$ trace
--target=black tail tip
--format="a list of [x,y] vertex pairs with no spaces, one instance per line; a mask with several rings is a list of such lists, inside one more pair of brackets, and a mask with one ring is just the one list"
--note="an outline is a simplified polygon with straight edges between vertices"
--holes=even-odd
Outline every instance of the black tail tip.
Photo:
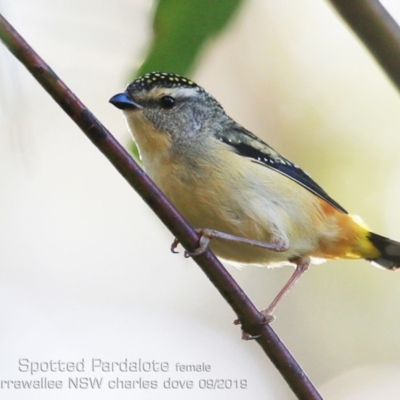
[[374,259],[367,259],[374,263],[383,268],[393,270],[400,268],[400,243],[382,236],[376,234],[371,232],[369,235],[369,240],[377,250],[378,249],[381,254],[380,256]]

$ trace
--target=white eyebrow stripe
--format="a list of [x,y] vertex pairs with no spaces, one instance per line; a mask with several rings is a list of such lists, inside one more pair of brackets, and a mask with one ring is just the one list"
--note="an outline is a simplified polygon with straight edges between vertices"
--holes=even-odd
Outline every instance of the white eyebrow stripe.
[[192,97],[196,96],[199,92],[198,88],[194,87],[156,87],[152,89],[151,89],[148,95],[154,98],[158,98],[167,95],[169,95],[173,97]]

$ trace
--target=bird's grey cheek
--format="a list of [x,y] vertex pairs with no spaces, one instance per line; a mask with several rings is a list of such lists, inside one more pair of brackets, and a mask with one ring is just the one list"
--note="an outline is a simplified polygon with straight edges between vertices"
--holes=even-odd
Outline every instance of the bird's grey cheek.
[[198,115],[192,112],[194,110],[185,110],[186,112],[180,114],[178,119],[178,117],[174,119],[175,124],[174,129],[180,129],[183,133],[184,131],[186,136],[191,136],[195,135],[199,130],[201,126],[202,122]]
[[142,121],[150,126],[157,128],[155,129],[160,129],[160,128],[162,125],[162,118],[160,118],[160,116],[155,113],[151,112],[144,112],[142,116]]
[[192,120],[194,125],[198,130],[202,128],[202,127],[208,119],[208,116],[205,112],[204,114],[204,110],[200,110],[194,109],[193,112],[192,116]]
[[186,124],[185,128],[186,136],[191,137],[198,135],[202,125],[197,121],[193,120]]
[[158,115],[152,115],[150,116],[149,121],[151,124],[153,128],[161,133],[166,133],[170,134],[174,132],[177,128],[178,124],[173,119],[172,121],[168,119],[165,115],[160,115],[156,114]]

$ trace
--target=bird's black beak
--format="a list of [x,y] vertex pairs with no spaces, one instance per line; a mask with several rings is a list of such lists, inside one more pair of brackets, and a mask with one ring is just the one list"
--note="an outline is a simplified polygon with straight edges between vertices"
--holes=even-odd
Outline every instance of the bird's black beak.
[[108,101],[116,107],[122,110],[127,110],[142,109],[143,107],[134,101],[128,93],[124,92],[124,93],[117,94]]

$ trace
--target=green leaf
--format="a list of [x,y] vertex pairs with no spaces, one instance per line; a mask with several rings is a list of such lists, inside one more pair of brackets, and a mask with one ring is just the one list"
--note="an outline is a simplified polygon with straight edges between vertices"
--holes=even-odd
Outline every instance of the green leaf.
[[157,71],[171,72],[186,75],[190,72],[199,53],[207,41],[221,32],[238,9],[243,0],[158,0],[153,25],[154,36],[146,59],[138,72],[139,76],[146,72]]

